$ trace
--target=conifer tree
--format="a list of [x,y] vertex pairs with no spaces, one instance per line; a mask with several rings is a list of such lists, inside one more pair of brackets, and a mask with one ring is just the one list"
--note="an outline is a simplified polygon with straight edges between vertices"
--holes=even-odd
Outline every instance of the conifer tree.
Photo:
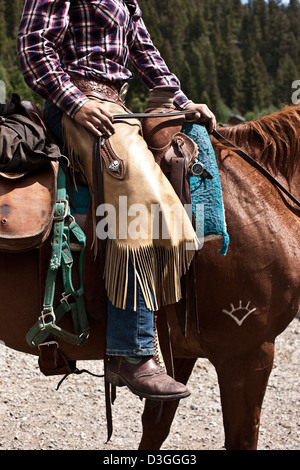
[[[232,111],[241,113],[258,112],[271,106],[279,107],[284,103],[290,103],[292,81],[300,79],[300,0],[290,0],[288,6],[277,0],[250,0],[246,3],[239,0],[138,0],[143,12],[143,17],[155,44],[169,67],[179,78],[185,93],[195,101],[206,101],[221,120]],[[25,84],[19,65],[16,47],[16,37],[25,0],[0,0],[0,79],[5,81],[8,94],[14,92],[19,93],[22,97],[42,104],[42,100],[35,95]],[[133,78],[126,104],[138,112],[143,110],[149,94],[139,79]]]
[[5,18],[5,2],[4,0],[0,0],[0,59],[3,60],[6,54],[7,50],[7,26]]

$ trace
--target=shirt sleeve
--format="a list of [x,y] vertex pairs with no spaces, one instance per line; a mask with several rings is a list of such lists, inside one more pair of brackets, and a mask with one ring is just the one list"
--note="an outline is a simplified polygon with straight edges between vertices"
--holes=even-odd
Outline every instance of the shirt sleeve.
[[45,99],[51,101],[70,116],[74,116],[81,106],[89,100],[85,95],[72,84],[68,75],[63,70],[60,63],[59,57],[56,51],[63,39],[69,23],[69,11],[70,3],[62,0],[43,0],[39,1],[31,0],[26,0],[18,34],[17,45],[20,64],[26,84]]
[[188,104],[192,103],[183,92],[178,78],[169,70],[165,62],[162,58],[158,50],[154,45],[142,18],[140,18],[137,23],[137,29],[134,41],[131,47],[130,58],[132,64],[148,89],[152,89],[156,86],[176,86],[180,88],[175,94],[174,104],[180,108],[185,108]]

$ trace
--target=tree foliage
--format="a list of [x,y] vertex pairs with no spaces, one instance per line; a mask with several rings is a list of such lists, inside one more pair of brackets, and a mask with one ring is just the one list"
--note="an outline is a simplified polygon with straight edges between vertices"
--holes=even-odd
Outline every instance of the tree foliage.
[[[276,108],[291,101],[293,81],[300,79],[300,0],[291,0],[287,6],[279,0],[250,0],[246,3],[239,0],[139,0],[145,22],[156,45],[170,68],[179,78],[186,94],[196,102],[206,102],[217,115],[218,119],[225,121],[230,114],[237,113],[250,116],[261,113],[264,109]],[[20,71],[16,49],[16,37],[24,0],[0,0],[0,79],[5,81],[8,95],[13,92],[19,93],[23,99],[39,101],[38,97],[25,85]],[[129,92],[127,104],[135,110],[143,110],[147,98],[147,91],[136,77]]]

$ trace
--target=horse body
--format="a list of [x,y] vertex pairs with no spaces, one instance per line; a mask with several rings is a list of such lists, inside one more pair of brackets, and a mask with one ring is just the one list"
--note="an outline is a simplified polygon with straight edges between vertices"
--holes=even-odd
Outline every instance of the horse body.
[[[231,151],[213,141],[218,161],[230,242],[228,254],[224,257],[219,254],[219,240],[209,241],[196,255],[196,279],[198,315],[188,326],[186,336],[182,334],[173,305],[167,310],[176,379],[186,383],[198,357],[208,358],[215,367],[219,381],[227,449],[256,449],[261,407],[273,363],[275,338],[285,329],[298,312],[300,304],[300,225],[299,212],[266,178]],[[23,253],[1,253],[0,277],[1,301],[1,331],[0,338],[8,347],[32,354],[38,354],[38,348],[32,348],[26,343],[25,336],[40,315],[41,303],[50,244],[48,239],[42,248]],[[86,269],[85,292],[91,332],[88,342],[82,346],[73,346],[60,340],[60,347],[69,360],[92,360],[103,359],[105,340],[105,315],[100,315],[105,297],[104,291],[99,288],[99,268],[93,261],[93,252],[86,249]],[[162,410],[146,400],[143,418],[143,434],[140,449],[159,449],[168,435],[178,402],[164,402]],[[273,158],[272,169],[286,186],[292,188],[296,197],[300,186],[299,161],[297,148],[291,146],[288,139],[284,136],[286,155],[280,164]],[[250,127],[221,130],[233,139],[233,132],[240,137],[239,145],[254,154],[260,161],[264,159],[270,164],[266,152],[271,150],[270,141],[265,145],[267,130],[260,132]],[[68,330],[72,329],[71,318],[63,318],[62,327]],[[290,127],[293,121],[300,131],[298,109],[293,120],[289,115]],[[283,158],[277,142],[276,158]],[[282,115],[270,118],[269,122],[280,121]]]

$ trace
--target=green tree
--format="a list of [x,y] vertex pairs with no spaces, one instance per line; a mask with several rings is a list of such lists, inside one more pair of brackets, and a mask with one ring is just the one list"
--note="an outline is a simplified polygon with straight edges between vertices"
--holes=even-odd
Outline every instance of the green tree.
[[292,88],[292,84],[295,80],[299,79],[299,70],[296,66],[292,58],[287,54],[280,60],[278,68],[275,81],[274,92],[275,103],[279,105],[279,106],[283,103],[291,103]]
[[3,60],[6,54],[7,50],[7,42],[8,44],[7,37],[7,26],[5,18],[5,2],[4,0],[0,0],[0,60]]
[[[233,110],[240,113],[258,113],[262,110],[290,101],[292,81],[300,78],[300,0],[291,0],[287,6],[278,0],[249,0],[246,4],[240,0],[167,0],[139,0],[145,22],[157,47],[166,61],[169,67],[180,79],[184,92],[195,101],[206,101],[218,115],[224,118]],[[42,102],[25,84],[20,70],[16,48],[16,37],[25,0],[0,0],[0,79],[5,81],[8,94],[15,92],[20,94],[22,98]],[[137,111],[143,110],[148,97],[148,92],[137,76],[132,82],[128,96],[127,105]]]

